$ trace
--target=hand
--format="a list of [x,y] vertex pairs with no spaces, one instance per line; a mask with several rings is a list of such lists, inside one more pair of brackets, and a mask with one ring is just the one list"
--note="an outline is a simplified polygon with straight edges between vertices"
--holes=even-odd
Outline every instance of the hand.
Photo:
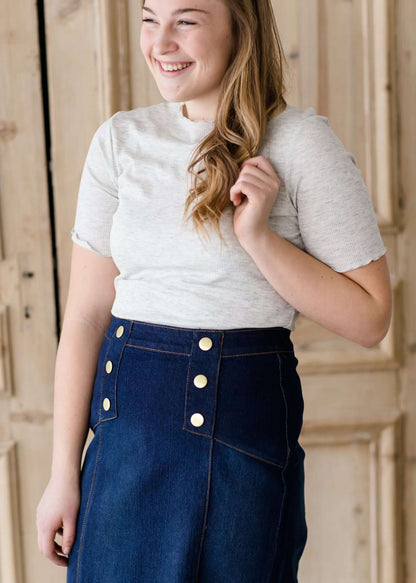
[[[72,547],[75,538],[76,528],[76,524],[80,501],[79,480],[58,480],[51,478],[38,505],[36,515],[36,520],[38,535],[38,547],[41,553],[55,564],[59,566],[68,566],[68,558],[62,555],[70,554],[63,551],[68,547]],[[61,545],[54,540],[57,534],[63,537]]]
[[268,160],[263,155],[247,159],[241,166],[239,177],[230,190],[230,198],[235,206],[234,219],[234,231],[241,244],[259,237],[269,231],[268,220],[272,207],[276,199],[280,186],[280,180]]

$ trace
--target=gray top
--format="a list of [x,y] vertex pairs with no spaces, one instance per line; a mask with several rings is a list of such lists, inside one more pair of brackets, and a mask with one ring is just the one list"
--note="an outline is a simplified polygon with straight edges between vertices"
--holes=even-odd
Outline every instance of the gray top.
[[[210,241],[200,240],[190,220],[182,226],[184,203],[190,183],[186,170],[193,150],[214,125],[214,121],[191,121],[182,114],[182,103],[164,102],[153,106],[118,112],[99,126],[92,139],[82,172],[72,241],[103,256],[112,256],[121,274],[115,278],[116,297],[111,310],[115,316],[147,322],[194,328],[222,329],[281,326],[292,330],[298,313],[274,289],[262,274],[250,256],[240,245],[233,231],[233,208],[226,208],[221,219],[221,228],[225,241],[223,245],[212,226]],[[289,105],[284,112],[270,120],[259,152],[271,162],[281,181],[281,186],[269,219],[270,227],[281,236],[339,272],[357,268],[381,257],[386,251],[379,232],[371,200],[354,155],[347,151],[332,130],[327,117],[317,115],[313,107],[303,109]]]

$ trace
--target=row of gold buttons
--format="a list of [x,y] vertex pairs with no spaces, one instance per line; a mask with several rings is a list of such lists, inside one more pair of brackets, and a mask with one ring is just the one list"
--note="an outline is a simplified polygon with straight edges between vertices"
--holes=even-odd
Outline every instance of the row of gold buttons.
[[[110,409],[111,405],[111,401],[106,396],[103,401],[103,408],[106,412]],[[113,364],[111,360],[106,361],[105,369],[107,373],[108,374],[112,374],[111,373],[113,369]],[[121,338],[124,333],[124,325],[123,327],[122,325],[117,328],[116,335],[117,338]]]
[[[194,379],[194,385],[198,388],[204,388],[208,384],[208,380],[206,376],[202,374],[197,374]],[[207,337],[202,337],[199,342],[199,348],[204,351],[207,351],[211,349],[213,345],[211,338]],[[202,426],[204,422],[204,416],[200,413],[195,413],[191,416],[190,420],[193,426],[198,427]]]

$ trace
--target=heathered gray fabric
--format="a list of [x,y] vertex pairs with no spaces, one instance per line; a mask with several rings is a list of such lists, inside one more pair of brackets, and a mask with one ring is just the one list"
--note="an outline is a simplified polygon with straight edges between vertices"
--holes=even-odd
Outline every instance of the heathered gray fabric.
[[[280,326],[293,329],[298,314],[273,288],[238,242],[233,229],[233,208],[228,208],[220,221],[226,244],[222,244],[213,228],[209,242],[200,241],[191,220],[182,226],[182,219],[189,181],[186,171],[193,149],[213,127],[214,121],[191,121],[182,114],[182,104],[163,102],[153,106],[118,112],[101,124],[92,139],[81,177],[75,223],[71,233],[74,242],[103,256],[112,256],[121,274],[115,278],[116,297],[111,311],[115,316],[147,322],[195,328],[222,329]],[[381,257],[385,252],[368,192],[354,155],[347,151],[332,130],[327,117],[318,115],[312,107],[304,109],[289,105],[285,111],[271,120],[259,152],[271,162],[281,181],[281,187],[269,219],[270,227],[293,244],[340,272],[357,268]]]

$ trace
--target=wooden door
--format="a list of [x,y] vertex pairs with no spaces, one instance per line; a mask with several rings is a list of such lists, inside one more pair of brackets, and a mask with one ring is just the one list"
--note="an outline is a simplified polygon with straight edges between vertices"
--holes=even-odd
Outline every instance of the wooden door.
[[[301,317],[294,335],[305,399],[305,419],[300,441],[306,450],[306,502],[309,533],[306,549],[300,563],[299,583],[416,583],[416,555],[412,549],[416,533],[416,369],[416,264],[412,256],[416,235],[416,166],[413,161],[416,142],[416,40],[416,3],[411,0],[274,0],[274,7],[289,66],[287,99],[292,105],[313,106],[319,114],[328,116],[332,128],[356,158],[373,199],[388,254],[396,304],[391,332],[379,346],[368,350],[341,339]],[[66,300],[73,219],[80,176],[88,145],[98,124],[119,109],[129,109],[162,101],[139,50],[140,3],[132,0],[48,0],[38,3],[39,12],[26,0],[5,0],[0,7],[1,76],[0,125],[0,242],[0,392],[3,402],[0,411],[0,582],[65,582],[65,570],[49,563],[37,552],[34,510],[49,476],[51,458],[53,373],[56,333],[55,320],[62,316]],[[47,146],[49,127],[51,136],[50,163]],[[45,48],[42,74],[39,60]]]
[[2,0],[0,6],[0,335],[0,583],[15,583],[48,581],[42,574],[49,572],[49,582],[56,570],[46,568],[37,550],[35,510],[50,469],[51,462],[53,369],[57,343],[55,286],[50,196],[51,186],[48,160],[47,131],[44,114],[46,107],[42,86],[41,54],[36,3],[25,0]]

